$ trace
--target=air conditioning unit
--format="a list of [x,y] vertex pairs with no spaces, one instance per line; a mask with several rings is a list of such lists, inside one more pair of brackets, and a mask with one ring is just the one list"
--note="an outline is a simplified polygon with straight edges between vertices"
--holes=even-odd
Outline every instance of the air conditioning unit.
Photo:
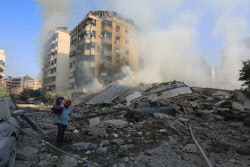
[[84,39],[86,39],[86,35],[84,35]]
[[100,35],[98,36],[101,38],[104,36]]

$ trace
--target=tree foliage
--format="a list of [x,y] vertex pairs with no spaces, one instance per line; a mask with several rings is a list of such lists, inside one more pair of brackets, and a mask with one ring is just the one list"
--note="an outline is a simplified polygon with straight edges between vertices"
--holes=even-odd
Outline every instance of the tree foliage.
[[23,93],[22,91],[19,97],[19,98],[21,101],[25,101],[29,98],[36,98],[41,96],[41,92],[39,90],[25,89],[24,88]]
[[238,71],[240,71],[240,75],[239,80],[245,82],[241,85],[245,87],[246,87],[246,88],[249,92],[250,88],[250,60],[246,60],[248,61],[243,61],[243,66],[241,70]]
[[8,92],[1,87],[0,88],[0,97],[5,96],[11,99],[11,98]]

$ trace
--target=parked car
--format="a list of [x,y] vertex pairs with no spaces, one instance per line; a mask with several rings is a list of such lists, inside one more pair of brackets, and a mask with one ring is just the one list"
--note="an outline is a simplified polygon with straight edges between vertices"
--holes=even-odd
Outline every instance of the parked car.
[[[18,129],[12,125],[14,125],[18,127],[20,127],[20,123],[18,117],[21,114],[23,114],[23,111],[17,109],[14,103],[8,98],[3,96],[4,97],[0,97],[0,167],[13,167],[15,163],[16,153],[16,139],[18,138],[19,134],[19,129]],[[8,122],[5,121],[6,118]]]

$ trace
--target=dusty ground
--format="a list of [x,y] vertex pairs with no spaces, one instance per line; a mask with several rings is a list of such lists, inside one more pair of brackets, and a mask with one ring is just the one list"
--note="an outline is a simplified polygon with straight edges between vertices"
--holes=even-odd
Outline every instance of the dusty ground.
[[[172,99],[176,104],[186,106],[179,108],[180,112],[174,117],[161,118],[147,117],[142,119],[137,122],[133,120],[129,120],[125,118],[126,111],[99,117],[100,121],[96,127],[89,127],[89,119],[81,120],[77,121],[75,125],[70,124],[66,132],[64,145],[60,148],[67,152],[103,166],[150,166],[154,167],[165,166],[179,166],[184,167],[203,166],[207,166],[206,162],[196,145],[192,154],[182,149],[187,145],[195,143],[190,134],[189,126],[192,126],[194,135],[210,160],[213,166],[223,167],[250,166],[250,141],[249,110],[242,111],[232,108],[223,107],[219,108],[214,107],[215,103],[225,98],[231,100],[235,97],[230,97],[222,96],[221,99],[212,99],[207,97],[213,97],[211,90],[203,93],[201,98],[199,91],[194,91],[192,95]],[[87,163],[82,163],[40,143],[23,133],[18,141],[18,150],[16,167],[29,166],[87,166]],[[42,131],[50,137],[45,140],[53,144],[57,133],[57,126],[52,124],[55,122],[55,115],[51,113],[45,107],[30,106],[20,106],[27,111],[27,115],[38,127]],[[99,113],[104,113],[111,110],[110,106],[96,106],[90,110],[84,107],[84,102],[73,106],[74,111],[76,118],[80,118],[93,115]],[[114,119],[125,120],[129,122],[124,128],[118,128],[103,126],[102,122],[105,120],[112,120]],[[38,135],[26,124],[22,120],[22,125],[23,129],[36,136]],[[117,144],[111,143],[104,145],[100,143],[110,141],[114,139],[120,139],[124,142]],[[160,101],[162,103],[170,103],[169,99]],[[173,125],[178,131],[174,131],[169,125]],[[199,105],[197,106],[191,106],[194,101]],[[78,142],[79,146],[73,146]],[[29,147],[29,151],[23,149]],[[32,153],[32,154],[25,153],[25,151]],[[75,129],[79,132],[74,133]],[[26,157],[21,154],[29,155]],[[198,111],[204,111],[202,114]],[[213,112],[207,112],[208,110]]]

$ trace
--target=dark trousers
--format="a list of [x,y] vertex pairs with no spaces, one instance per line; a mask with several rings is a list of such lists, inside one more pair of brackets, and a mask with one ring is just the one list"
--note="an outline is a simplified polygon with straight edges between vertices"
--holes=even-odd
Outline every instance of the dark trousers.
[[62,143],[64,136],[65,131],[67,127],[67,125],[62,125],[64,124],[57,123],[58,130],[57,139],[57,144],[62,144]]

